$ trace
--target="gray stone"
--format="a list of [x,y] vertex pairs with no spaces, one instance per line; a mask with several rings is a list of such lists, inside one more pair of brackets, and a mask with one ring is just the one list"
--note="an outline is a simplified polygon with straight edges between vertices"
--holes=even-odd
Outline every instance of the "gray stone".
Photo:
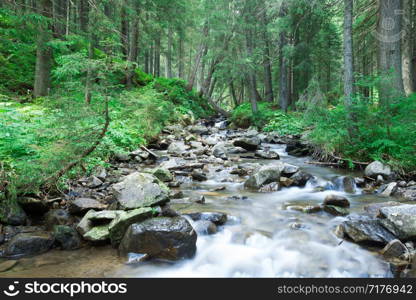
[[263,159],[280,159],[280,157],[278,153],[273,151],[271,151],[257,150],[255,153],[256,156]]
[[72,201],[70,202],[69,207],[69,212],[72,214],[83,214],[92,209],[95,210],[102,210],[106,208],[106,205],[105,205],[94,199],[88,198],[79,198]]
[[380,253],[387,259],[402,259],[407,254],[408,250],[406,246],[399,240],[395,239],[397,240],[390,241]]
[[154,176],[163,182],[172,182],[174,179],[174,177],[170,171],[166,169],[162,168],[157,168],[153,173]]
[[55,242],[64,250],[73,250],[77,249],[81,247],[81,240],[76,230],[73,228],[69,226],[61,225],[56,225],[54,228],[53,234],[55,239]]
[[366,216],[350,215],[337,229],[337,234],[340,238],[347,237],[356,243],[369,244],[385,245],[396,238],[393,235],[381,225],[378,219],[374,219]]
[[289,178],[294,181],[292,185],[295,186],[304,187],[307,183],[313,176],[310,174],[302,171],[298,171],[293,175]]
[[324,205],[329,205],[346,208],[350,207],[350,203],[348,199],[344,197],[332,194],[327,196],[326,197],[324,201]]
[[403,240],[412,240],[416,239],[416,205],[399,205],[401,206],[384,207],[380,209],[380,215],[382,225],[395,235],[398,239]]
[[45,232],[36,232],[32,233],[20,233],[14,236],[5,246],[3,255],[6,257],[20,257],[40,254],[48,251],[52,246],[54,242],[54,239],[51,233]]
[[389,197],[389,196],[393,196],[392,195],[397,189],[397,183],[395,182],[393,182],[387,185],[387,186],[381,194],[381,195]]
[[257,172],[250,176],[248,180],[246,181],[244,185],[246,188],[253,189],[259,189],[265,185],[275,182],[279,182],[280,178],[280,175],[283,169],[283,164],[278,164],[280,165],[269,165],[261,167]]
[[233,144],[237,147],[240,147],[249,151],[254,151],[258,149],[261,143],[261,140],[257,137],[254,137],[250,138],[244,138],[236,139]]
[[201,212],[197,213],[190,213],[185,215],[189,217],[194,221],[197,221],[202,220],[209,221],[215,224],[216,225],[223,225],[227,222],[228,218],[226,214],[218,212]]
[[85,234],[83,236],[84,239],[91,242],[95,243],[104,242],[108,241],[110,238],[109,227],[108,223],[107,225],[103,225],[94,227]]
[[212,153],[215,157],[223,159],[227,159],[227,150],[225,146],[225,143],[219,143],[213,147],[212,152]]
[[152,175],[143,173],[133,173],[133,174],[126,176],[123,181],[113,186],[114,194],[121,208],[127,210],[144,207],[148,207],[162,205],[169,201],[169,188]]
[[20,206],[19,204],[13,201],[6,201],[2,199],[0,201],[0,222],[7,225],[11,225],[16,226],[21,225],[25,225],[27,221],[27,216],[25,212]]
[[380,175],[386,178],[390,177],[392,174],[391,168],[388,166],[378,161],[375,161],[366,167],[365,172],[365,176],[370,177],[375,179]]
[[174,155],[177,156],[181,156],[186,152],[187,148],[187,146],[182,142],[174,142],[170,144],[168,148],[168,154]]
[[209,129],[205,126],[201,125],[196,125],[192,126],[189,126],[188,129],[190,133],[201,135],[205,135],[209,133]]
[[68,212],[62,209],[55,209],[47,212],[44,217],[45,221],[46,228],[51,231],[55,225],[68,225],[72,224],[73,220],[73,219]]
[[126,254],[131,253],[146,254],[153,258],[171,260],[173,261],[188,258],[192,258],[196,252],[196,247],[197,235],[195,231],[186,219],[182,217],[170,218],[162,217],[147,220],[141,223],[131,225],[123,238],[119,248],[121,254]]
[[384,207],[389,207],[402,205],[401,203],[393,201],[389,201],[391,202],[375,203],[373,203],[368,205],[364,207],[364,209],[370,216],[375,217],[379,216],[380,214],[380,209]]
[[215,224],[210,221],[204,220],[200,220],[195,222],[194,222],[193,226],[196,232],[201,235],[211,235],[217,233],[217,228]]
[[128,212],[120,211],[110,225],[109,228],[110,237],[112,245],[118,245],[123,237],[129,226],[135,223],[141,222],[151,217],[152,217],[153,211],[151,208],[142,208],[134,210]]

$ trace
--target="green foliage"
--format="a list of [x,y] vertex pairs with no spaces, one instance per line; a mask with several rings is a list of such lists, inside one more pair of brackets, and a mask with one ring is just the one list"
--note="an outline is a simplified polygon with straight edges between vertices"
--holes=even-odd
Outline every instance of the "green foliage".
[[[309,136],[312,141],[331,153],[335,153],[352,160],[365,161],[381,160],[393,166],[399,171],[406,171],[416,168],[416,123],[416,94],[406,98],[398,98],[387,106],[381,105],[368,99],[356,97],[353,109],[356,121],[352,123],[347,117],[347,113],[343,104],[339,104],[331,109],[322,108],[308,118],[307,122],[316,127]],[[349,138],[347,128],[353,126],[353,137]]]
[[272,103],[266,102],[260,102],[258,105],[258,112],[253,115],[250,103],[244,103],[238,106],[233,112],[231,119],[236,126],[243,128],[247,128],[251,126],[255,126],[262,129],[263,131],[268,132],[275,131],[282,135],[293,134],[300,134],[304,128],[302,118],[292,113],[291,114],[287,114],[275,108]]

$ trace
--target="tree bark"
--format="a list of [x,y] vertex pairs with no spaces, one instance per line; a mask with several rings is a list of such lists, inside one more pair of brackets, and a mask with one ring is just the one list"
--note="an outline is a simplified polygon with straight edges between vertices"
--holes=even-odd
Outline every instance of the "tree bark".
[[80,30],[83,32],[87,32],[88,28],[88,21],[89,9],[89,5],[88,0],[80,0],[78,10],[79,8],[79,20]]
[[121,36],[122,52],[125,58],[129,57],[128,56],[129,48],[129,22],[128,15],[126,9],[126,1],[124,0],[122,5],[121,12],[121,33],[120,31]]
[[127,59],[130,65],[129,66],[128,71],[126,75],[126,84],[128,88],[131,88],[133,84],[133,80],[135,75],[135,70],[137,66],[138,51],[139,31],[139,26],[140,10],[139,5],[137,1],[135,1],[135,8],[134,6],[135,15],[133,15],[132,21],[130,41],[128,58]]
[[[279,91],[279,103],[282,110],[286,112],[288,111],[289,103],[288,79],[288,64],[287,59],[285,56],[284,50],[287,44],[287,39],[286,32],[282,30],[283,31],[279,34],[280,62],[280,68]],[[286,2],[282,3],[280,14],[279,12],[280,17],[285,17],[287,14]]]
[[405,16],[404,20],[403,29],[405,34],[405,38],[403,38],[403,59],[402,63],[403,67],[403,82],[406,95],[410,95],[416,91],[414,84],[415,80],[414,75],[415,75],[414,52],[414,42],[415,44],[412,27],[413,17],[413,0],[403,0],[403,9]]
[[203,31],[203,35],[202,39],[203,39],[200,44],[199,47],[192,70],[190,72],[188,80],[188,84],[187,89],[191,91],[194,86],[195,82],[197,76],[198,70],[200,66],[203,55],[205,52],[206,47],[206,43],[205,39],[207,38],[209,32],[209,28],[207,24],[207,22],[204,26]]
[[178,50],[179,54],[178,65],[178,77],[182,79],[186,78],[185,77],[184,70],[184,32],[181,30],[180,29],[179,36],[179,43]]
[[[37,39],[36,63],[35,74],[34,91],[33,93],[34,97],[40,97],[48,95],[48,93],[50,86],[51,61],[52,59],[52,49],[47,44],[52,37],[51,35],[50,26],[43,22],[39,27],[39,31]],[[40,14],[48,19],[52,17],[52,0],[42,0],[40,3]]]
[[157,35],[155,39],[155,43],[154,60],[154,76],[156,77],[160,77],[160,64],[161,46],[161,42],[160,33],[157,33]]
[[402,0],[386,0],[384,1],[380,1],[380,11],[376,36],[379,42],[379,53],[378,57],[379,61],[379,70],[382,77],[380,88],[380,100],[382,104],[387,105],[395,98],[403,96],[405,94],[402,76],[402,55],[401,51],[402,25],[402,15],[399,13],[402,9]]
[[169,26],[168,33],[168,41],[167,58],[166,56],[167,62],[167,76],[168,78],[172,78],[173,77],[172,68],[172,56],[173,38],[173,31],[171,26]]
[[262,37],[264,45],[263,61],[264,71],[265,96],[265,100],[269,102],[273,102],[274,98],[272,78],[272,66],[270,58],[270,43],[268,34],[267,29],[268,24],[265,1],[263,2],[263,6],[261,10],[261,16],[263,25],[262,32]]
[[[344,0],[344,101],[348,116],[349,120],[354,121],[352,109],[354,89],[354,72],[353,49],[352,29],[353,21],[353,0]],[[348,131],[351,138],[353,135],[353,128],[352,126],[348,126]],[[349,122],[350,125],[353,123]]]

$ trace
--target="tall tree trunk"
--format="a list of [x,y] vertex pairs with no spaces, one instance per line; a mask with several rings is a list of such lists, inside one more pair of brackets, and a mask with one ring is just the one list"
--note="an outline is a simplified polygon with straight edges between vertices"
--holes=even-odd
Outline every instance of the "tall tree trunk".
[[[349,124],[352,125],[354,124],[350,121],[354,121],[352,109],[354,89],[354,72],[353,49],[352,29],[353,19],[353,0],[344,0],[344,101],[348,115],[349,120],[350,120]],[[350,137],[353,137],[353,126],[348,126],[348,130]]]
[[89,5],[88,0],[80,0],[78,10],[79,8],[79,20],[80,30],[83,32],[87,32],[88,28],[88,21],[89,9]]
[[209,32],[209,28],[207,24],[207,22],[204,26],[203,31],[203,35],[201,43],[198,50],[192,70],[190,72],[188,80],[188,85],[187,89],[191,91],[194,86],[195,82],[201,62],[201,61],[206,50],[206,43],[205,39],[207,38]]
[[160,33],[158,33],[155,40],[155,49],[154,53],[155,57],[154,64],[154,76],[156,77],[160,77],[160,64],[161,46],[161,42]]
[[172,56],[173,38],[173,31],[171,26],[169,26],[168,33],[168,41],[167,58],[166,56],[167,62],[167,76],[168,78],[172,78],[173,77],[172,68]]
[[405,14],[403,29],[405,33],[405,37],[403,39],[403,62],[402,60],[403,68],[403,78],[404,88],[407,95],[413,94],[416,90],[414,84],[415,80],[414,75],[415,75],[414,52],[415,51],[414,46],[415,40],[414,42],[413,28],[413,0],[403,0],[403,10]]
[[149,52],[149,73],[153,75],[154,75],[154,48],[153,44],[151,44]]
[[272,66],[270,58],[270,43],[268,34],[267,29],[268,24],[265,1],[261,9],[262,26],[262,37],[264,45],[263,61],[264,71],[265,96],[265,100],[269,102],[273,102],[274,98],[272,78]]
[[379,69],[380,73],[383,78],[380,85],[380,99],[382,104],[387,105],[393,99],[404,95],[404,88],[402,76],[402,57],[401,49],[402,27],[402,15],[399,13],[402,9],[402,0],[385,0],[380,2],[380,13],[378,23],[377,38],[379,42],[379,53],[378,57],[379,61]]
[[[39,27],[39,31],[37,39],[36,64],[35,72],[34,93],[33,91],[34,97],[39,97],[46,96],[50,87],[51,59],[52,61],[52,49],[47,44],[50,40],[52,36],[48,24],[42,23]],[[52,0],[41,0],[39,9],[41,14],[45,17],[50,18],[52,17]]]
[[[284,51],[287,44],[287,39],[286,32],[282,30],[282,31],[279,35],[280,60],[280,68],[279,91],[279,103],[282,110],[286,112],[288,111],[289,104],[288,77],[288,60],[285,55]],[[282,3],[280,14],[279,12],[280,17],[285,17],[287,14],[286,2]]]
[[184,63],[184,34],[183,30],[180,30],[179,35],[179,41],[178,52],[179,57],[178,62],[178,77],[182,79],[184,79],[185,78],[184,69],[185,68]]
[[126,84],[128,88],[131,88],[133,84],[133,79],[135,75],[135,71],[137,64],[138,53],[139,31],[139,26],[140,10],[139,5],[137,1],[134,1],[135,5],[134,9],[135,13],[133,16],[132,21],[130,41],[128,58],[127,59],[130,65],[126,77]]
[[129,20],[126,8],[127,6],[126,0],[124,0],[122,5],[121,12],[121,33],[120,31],[121,36],[122,52],[125,58],[129,57],[128,56],[129,48]]

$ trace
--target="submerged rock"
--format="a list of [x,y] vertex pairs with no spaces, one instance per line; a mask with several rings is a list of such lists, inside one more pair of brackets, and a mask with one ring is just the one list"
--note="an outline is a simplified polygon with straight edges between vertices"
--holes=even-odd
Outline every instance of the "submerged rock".
[[399,205],[401,206],[385,207],[381,208],[380,211],[381,224],[396,236],[400,240],[416,240],[416,205]]
[[227,222],[228,218],[226,214],[218,212],[202,212],[198,213],[190,213],[185,215],[188,216],[194,221],[197,221],[202,220],[209,221],[215,224],[216,225],[223,225]]
[[123,238],[119,248],[121,254],[126,254],[131,253],[146,254],[153,258],[171,260],[173,261],[188,258],[192,258],[196,252],[196,247],[197,235],[195,231],[186,219],[182,217],[170,218],[162,217],[147,220],[141,223],[131,225]]
[[126,176],[123,181],[113,186],[113,190],[119,205],[121,209],[129,210],[144,207],[150,207],[164,204],[169,202],[169,188],[161,182],[154,176],[150,174],[140,173],[133,173],[133,174]]
[[346,237],[357,243],[368,244],[385,245],[391,241],[395,239],[394,235],[383,227],[378,219],[374,219],[367,216],[352,215],[347,217],[347,220],[338,226],[336,232],[338,237],[342,238]]

